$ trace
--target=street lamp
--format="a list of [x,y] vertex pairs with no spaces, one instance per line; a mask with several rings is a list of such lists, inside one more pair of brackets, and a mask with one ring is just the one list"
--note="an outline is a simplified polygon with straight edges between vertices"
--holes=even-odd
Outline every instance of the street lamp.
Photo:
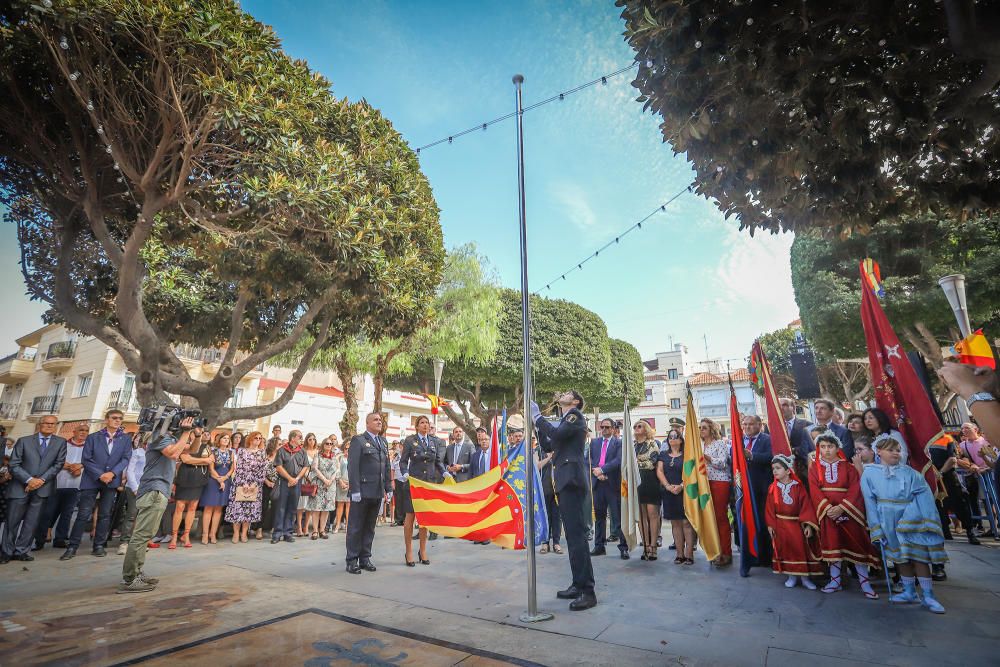
[[[440,388],[444,365],[445,363],[443,359],[437,358],[433,360],[433,365],[435,388],[435,396],[440,397]],[[437,413],[439,410],[433,414],[433,422],[435,437],[437,434]]]
[[962,336],[967,338],[971,333],[971,324],[969,318],[966,299],[965,278],[964,274],[951,274],[943,277],[938,281],[954,314]]

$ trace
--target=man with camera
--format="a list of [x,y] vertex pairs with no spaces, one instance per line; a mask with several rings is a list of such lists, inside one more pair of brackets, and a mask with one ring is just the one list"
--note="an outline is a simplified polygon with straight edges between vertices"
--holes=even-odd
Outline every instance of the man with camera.
[[[200,419],[195,427],[197,414],[193,410],[180,413],[158,415],[153,427],[152,440],[147,448],[146,461],[136,495],[137,512],[123,565],[123,582],[119,586],[117,593],[139,593],[153,590],[159,579],[146,577],[142,571],[149,541],[155,534],[168,503],[176,469],[176,462],[184,451],[189,448],[194,438],[203,434],[203,425]],[[143,416],[139,415],[140,427],[143,427]],[[176,424],[172,423],[175,417],[181,417]],[[162,426],[164,422],[169,426]]]

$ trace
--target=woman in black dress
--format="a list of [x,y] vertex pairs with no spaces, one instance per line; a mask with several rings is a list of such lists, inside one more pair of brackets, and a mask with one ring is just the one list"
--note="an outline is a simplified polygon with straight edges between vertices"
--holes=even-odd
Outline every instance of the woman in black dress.
[[[181,520],[185,520],[185,529],[182,536],[184,548],[191,548],[190,532],[203,490],[210,480],[209,464],[214,462],[210,444],[210,434],[206,432],[194,438],[189,449],[180,455],[180,463],[175,478],[175,507],[172,522],[171,538],[168,549],[176,549]],[[202,531],[206,530],[203,524]]]
[[656,467],[659,455],[660,444],[655,438],[655,432],[648,422],[640,420],[633,425],[635,448],[639,471],[640,481],[637,491],[639,506],[640,529],[644,550],[641,560],[657,561],[657,544],[660,532],[661,518],[660,513],[661,493],[656,474]]
[[675,543],[677,556],[674,560],[675,564],[693,564],[694,534],[693,526],[686,520],[683,503],[683,487],[682,476],[684,452],[684,439],[679,431],[672,429],[667,436],[668,445],[660,454],[656,473],[663,492],[663,517],[671,522],[672,535]]

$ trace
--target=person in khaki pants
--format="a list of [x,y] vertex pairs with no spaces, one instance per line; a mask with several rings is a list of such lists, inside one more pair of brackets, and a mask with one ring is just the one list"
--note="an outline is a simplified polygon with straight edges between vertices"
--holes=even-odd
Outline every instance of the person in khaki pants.
[[171,433],[158,437],[147,446],[146,462],[136,494],[137,513],[123,563],[123,582],[119,586],[117,593],[132,593],[147,592],[154,589],[159,579],[146,577],[142,571],[149,541],[156,532],[169,498],[176,468],[176,461],[191,445],[195,437],[201,436],[202,428],[192,429],[193,418],[189,417],[181,421],[179,438]]

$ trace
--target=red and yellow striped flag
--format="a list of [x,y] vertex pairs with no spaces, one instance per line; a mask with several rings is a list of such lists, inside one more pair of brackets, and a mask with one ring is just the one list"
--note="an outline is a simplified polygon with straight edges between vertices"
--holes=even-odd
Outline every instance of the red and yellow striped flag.
[[961,363],[996,369],[995,359],[991,347],[980,328],[962,340],[958,341],[953,347],[953,353]]
[[447,485],[430,483],[411,477],[409,481],[413,506],[420,526],[442,535],[474,541],[492,540],[495,544],[512,549],[524,549],[524,522],[521,504],[514,489],[504,478],[509,463],[505,458],[501,463],[484,474],[461,483]]

